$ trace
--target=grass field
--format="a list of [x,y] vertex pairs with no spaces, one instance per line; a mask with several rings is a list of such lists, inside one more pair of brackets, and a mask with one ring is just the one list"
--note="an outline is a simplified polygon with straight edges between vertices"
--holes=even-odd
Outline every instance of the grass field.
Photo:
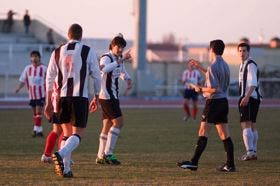
[[[73,153],[74,166],[72,168],[75,179],[64,179],[55,175],[53,165],[46,165],[39,162],[44,147],[45,139],[31,138],[32,127],[30,114],[30,110],[0,110],[0,181],[0,185],[97,185],[280,185],[280,125],[279,121],[280,109],[261,108],[258,120],[258,126],[260,138],[259,142],[258,161],[244,162],[239,160],[244,150],[238,116],[237,109],[230,109],[229,120],[231,124],[231,132],[235,147],[235,159],[238,172],[232,173],[221,173],[214,169],[226,160],[222,144],[218,138],[214,127],[211,132],[206,149],[201,159],[198,171],[193,172],[176,167],[176,162],[183,159],[189,159],[192,155],[197,138],[198,121],[186,123],[182,121],[182,109],[124,109],[125,125],[120,136],[115,153],[122,164],[121,166],[104,166],[96,165],[95,161],[98,145],[98,139],[101,126],[100,112],[90,115],[86,135],[82,140],[81,145]],[[50,125],[43,121],[45,135],[51,130]]]

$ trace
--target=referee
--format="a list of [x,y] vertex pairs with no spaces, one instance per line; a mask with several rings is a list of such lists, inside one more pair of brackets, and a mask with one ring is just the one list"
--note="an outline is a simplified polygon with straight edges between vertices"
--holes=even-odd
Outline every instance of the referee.
[[218,133],[220,138],[223,142],[225,151],[227,155],[227,159],[226,163],[216,169],[219,171],[228,172],[235,172],[234,155],[234,150],[233,143],[231,139],[229,131],[228,118],[227,119],[228,111],[228,107],[227,92],[229,84],[230,78],[230,72],[227,63],[223,60],[222,56],[225,46],[222,40],[214,40],[210,42],[209,58],[211,63],[207,70],[200,66],[198,61],[191,59],[190,62],[193,66],[205,73],[206,79],[206,87],[201,87],[195,86],[196,92],[201,91],[206,99],[206,103],[202,115],[202,119],[199,130],[198,135],[198,139],[194,154],[190,161],[186,161],[178,162],[177,164],[180,168],[193,170],[194,171],[198,169],[198,162],[206,146],[209,133],[213,125],[216,127]]

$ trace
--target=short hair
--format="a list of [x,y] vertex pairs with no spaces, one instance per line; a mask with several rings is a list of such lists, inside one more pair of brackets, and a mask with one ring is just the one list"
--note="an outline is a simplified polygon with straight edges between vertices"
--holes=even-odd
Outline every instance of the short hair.
[[40,59],[41,57],[40,52],[36,50],[34,50],[30,52],[30,57],[34,55],[37,55]]
[[123,48],[127,47],[126,46],[126,40],[124,39],[122,34],[118,34],[118,35],[114,37],[109,46],[110,51],[111,50],[113,46],[117,45],[122,47]]
[[210,41],[210,49],[213,49],[213,52],[217,55],[222,55],[224,51],[225,45],[223,41],[219,39],[215,40]]
[[241,47],[246,47],[247,51],[250,52],[250,45],[247,43],[240,43],[237,48],[238,49]]
[[78,24],[74,23],[76,24],[73,24],[69,27],[68,32],[68,37],[71,39],[77,40],[81,40],[83,31],[82,27]]

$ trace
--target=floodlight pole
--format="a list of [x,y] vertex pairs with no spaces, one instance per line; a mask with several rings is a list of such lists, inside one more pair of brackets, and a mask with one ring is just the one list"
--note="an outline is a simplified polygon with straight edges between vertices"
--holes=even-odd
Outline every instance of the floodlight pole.
[[145,93],[145,83],[143,77],[146,72],[146,51],[147,47],[146,38],[146,29],[147,1],[145,0],[134,0],[134,8],[135,28],[134,48],[135,50],[135,58],[133,64],[133,68],[135,72],[136,78],[135,76],[136,81],[135,83],[136,93],[137,97],[141,96],[144,90]]

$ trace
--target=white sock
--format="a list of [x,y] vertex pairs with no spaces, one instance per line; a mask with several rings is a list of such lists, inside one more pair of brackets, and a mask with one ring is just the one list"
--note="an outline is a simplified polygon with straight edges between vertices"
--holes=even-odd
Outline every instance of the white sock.
[[[68,173],[71,169],[71,153],[67,155],[63,158],[64,168],[64,172],[62,173]],[[63,148],[65,146],[65,142],[67,141],[63,140],[62,139],[60,146],[60,148]]]
[[111,127],[109,132],[108,135],[107,142],[106,144],[104,153],[107,155],[113,154],[114,149],[119,135],[120,134],[120,130],[119,128]]
[[58,151],[59,155],[63,158],[70,154],[71,154],[72,151],[77,148],[80,142],[79,136],[78,138],[76,135],[73,135],[69,137],[66,141],[64,146]]
[[99,142],[99,148],[98,152],[97,157],[101,159],[103,155],[105,148],[107,140],[108,135],[106,134],[101,133],[100,135]]
[[61,140],[60,147],[60,149],[64,147],[66,141],[65,140]]
[[[70,165],[71,167],[71,161],[70,163],[71,157],[71,152],[68,156],[67,154],[63,159],[64,167],[64,172],[62,173],[68,173],[71,169]],[[62,139],[60,146],[60,148],[63,148],[65,146],[65,142],[67,141],[63,140]]]
[[38,126],[34,125],[33,131],[40,132],[38,130]]
[[254,131],[253,134],[254,138],[253,139],[253,148],[254,152],[257,152],[257,147],[258,135],[258,131]]
[[42,126],[38,126],[37,131],[38,132],[42,132],[43,130]]
[[64,167],[64,172],[62,173],[68,173],[71,169],[71,153],[67,154],[63,159]]
[[252,151],[253,151],[253,136],[254,138],[253,133],[251,129],[252,128],[246,128],[244,129],[243,130],[243,141],[247,152]]

